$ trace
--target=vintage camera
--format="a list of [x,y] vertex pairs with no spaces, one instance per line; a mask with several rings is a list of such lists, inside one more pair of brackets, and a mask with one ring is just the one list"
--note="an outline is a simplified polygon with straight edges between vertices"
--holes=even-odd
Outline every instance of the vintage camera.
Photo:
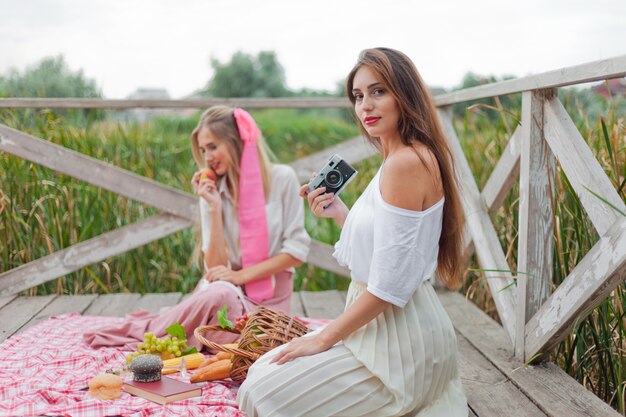
[[326,187],[326,193],[334,193],[336,197],[354,177],[357,172],[352,166],[342,159],[339,155],[335,154],[328,161],[318,174],[309,182],[308,186],[309,192],[321,187]]

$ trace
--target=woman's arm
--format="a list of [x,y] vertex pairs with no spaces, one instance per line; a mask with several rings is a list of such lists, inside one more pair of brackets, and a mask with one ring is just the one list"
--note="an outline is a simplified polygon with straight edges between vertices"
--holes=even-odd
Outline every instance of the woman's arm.
[[194,174],[191,183],[194,190],[201,198],[200,207],[201,227],[202,233],[203,247],[207,247],[203,257],[206,269],[219,265],[228,265],[228,257],[226,252],[226,248],[222,215],[223,208],[220,194],[217,190],[217,184],[213,179],[201,179],[201,170]]
[[288,346],[276,355],[272,362],[276,362],[282,364],[297,357],[310,355],[325,351],[338,342],[344,339],[355,331],[375,318],[391,304],[367,292],[362,295],[336,319],[329,324],[317,335],[293,339]]
[[219,265],[208,269],[204,278],[211,282],[220,280],[229,282],[235,285],[241,285],[265,277],[270,276],[274,274],[302,264],[302,261],[286,253],[281,253],[266,260],[248,268],[234,271],[225,266]]
[[226,252],[226,248],[221,210],[210,209],[209,213],[211,228],[210,226],[209,243],[208,248],[204,253],[204,259],[205,267],[208,271],[211,268],[218,266],[228,266],[228,257]]

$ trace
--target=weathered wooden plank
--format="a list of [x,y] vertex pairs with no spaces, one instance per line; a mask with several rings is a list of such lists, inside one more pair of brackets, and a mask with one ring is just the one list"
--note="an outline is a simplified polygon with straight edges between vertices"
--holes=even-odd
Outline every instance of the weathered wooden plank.
[[506,197],[515,183],[519,175],[519,166],[521,147],[521,129],[518,127],[513,134],[484,187],[482,191],[482,195],[489,212],[493,212],[501,207]]
[[531,399],[546,414],[552,416],[584,417],[593,416],[620,416],[614,410],[555,365],[550,363],[534,366],[523,366],[523,362],[513,358],[513,350],[510,344],[507,333],[502,327],[473,304],[465,299],[461,294],[453,292],[439,292],[438,296],[451,319],[457,332],[461,334],[497,368]]
[[85,315],[104,316],[114,316],[121,317],[135,310],[136,303],[140,300],[141,295],[136,293],[121,293],[119,294],[107,294],[101,295],[95,300],[92,303],[84,313]]
[[[462,263],[467,264],[475,250],[474,243],[473,244],[471,233],[467,224],[466,224],[464,229],[463,236],[463,241],[465,246],[462,253]],[[439,289],[444,287],[441,285],[436,285],[434,289]]]
[[[519,175],[519,164],[521,148],[521,129],[517,128],[514,132],[484,187],[481,193],[488,211],[491,213],[499,209],[515,183]],[[464,232],[464,237],[465,247],[463,253],[464,263],[468,262],[475,249],[470,232],[467,225]],[[443,288],[442,285],[436,286],[434,288]]]
[[172,292],[170,293],[152,293],[144,294],[137,302],[134,307],[135,310],[139,309],[143,309],[147,310],[151,312],[159,312],[160,308],[174,306],[180,302],[182,297],[182,293],[178,292]]
[[304,310],[301,298],[299,292],[295,292],[292,294],[291,303],[291,315],[300,316],[305,316]]
[[622,218],[600,239],[571,272],[568,277],[564,280],[526,326],[526,354],[529,358],[540,352],[546,352],[568,335],[573,324],[579,319],[586,316],[590,310],[608,296],[615,288],[626,280],[626,218]]
[[332,255],[334,251],[334,247],[325,243],[314,240],[311,240],[309,251],[306,262],[343,276],[349,277],[350,275],[349,269],[338,264],[336,260]]
[[80,243],[60,251],[0,274],[0,294],[11,294],[51,280],[77,270],[85,266],[130,250],[178,231],[190,227],[190,221],[168,213],[164,213],[104,234],[92,239]]
[[132,199],[141,202],[182,217],[195,223],[198,202],[196,197],[174,188],[159,183],[110,164],[8,127],[0,123],[0,150],[4,151],[24,159],[38,164]]
[[464,386],[468,400],[478,416],[483,417],[522,416],[533,416],[537,417],[546,415],[526,397],[521,394],[518,388],[510,381],[503,382],[502,384],[493,386],[487,386],[470,381],[468,381]]
[[[347,98],[225,98],[203,99],[169,100],[133,100],[66,98],[6,98],[0,100],[0,108],[107,108],[114,109],[147,108],[205,108],[219,104],[242,107],[250,109],[267,108],[327,108],[352,107]],[[465,101],[501,95],[517,93],[530,90],[563,86],[626,76],[626,55],[612,58],[547,72],[527,77],[461,90],[451,93],[435,96],[434,100],[437,106],[443,106]]]
[[36,315],[56,297],[55,295],[46,295],[48,296],[26,297],[18,297],[0,309],[0,342],[2,342],[11,336]]
[[592,62],[542,73],[536,75],[461,90],[436,96],[434,100],[437,106],[444,106],[466,101],[539,89],[545,89],[621,77],[626,76],[626,55]]
[[94,294],[89,294],[87,295],[62,295],[58,296],[22,327],[19,331],[22,331],[47,319],[53,316],[77,312],[78,313],[83,313],[98,296]]
[[318,291],[314,292],[310,291],[301,291],[300,293],[305,313],[307,317],[316,318],[333,319],[339,316],[344,311],[344,304],[338,291],[334,290],[329,290],[327,291]]
[[549,99],[544,109],[545,113],[545,138],[559,162],[594,226],[600,235],[605,234],[616,220],[623,216],[593,194],[597,194],[624,213],[626,213],[626,206],[615,189],[563,106],[557,97]]
[[514,340],[515,334],[515,302],[513,281],[509,266],[486,208],[485,203],[480,193],[453,127],[450,115],[443,111],[439,111],[443,129],[456,160],[456,166],[460,184],[461,199],[466,221],[466,227],[471,236],[480,265],[486,278],[500,318],[511,339]]
[[458,361],[459,373],[463,383],[465,385],[467,380],[480,384],[496,385],[507,381],[509,379],[490,362],[461,334],[457,332]]
[[296,108],[301,109],[351,107],[351,104],[347,98],[218,98],[171,100],[143,99],[139,100],[115,99],[64,98],[2,98],[0,102],[0,108],[43,108],[60,109],[83,108],[88,109],[92,108],[119,109],[150,108],[157,108],[202,109],[217,105],[224,105],[242,107],[249,109],[280,108]]
[[346,140],[336,145],[323,149],[323,150],[293,162],[290,165],[295,171],[301,183],[307,182],[311,179],[311,174],[320,170],[332,155],[339,154],[343,159],[352,164],[362,161],[377,154],[376,149],[371,145],[361,136]]
[[461,335],[457,336],[458,344],[458,362],[460,375],[470,407],[481,417],[522,416],[546,416],[543,412],[520,390]]
[[16,295],[10,295],[6,296],[0,296],[0,309],[12,301],[18,296]]
[[525,361],[525,327],[527,322],[537,311],[549,296],[552,282],[554,216],[552,206],[554,175],[554,158],[550,152],[543,137],[543,108],[545,99],[555,94],[553,90],[541,90],[532,92],[524,92],[522,98],[522,121],[521,132],[522,142],[520,160],[520,196],[518,225],[517,297],[515,353],[518,358]]

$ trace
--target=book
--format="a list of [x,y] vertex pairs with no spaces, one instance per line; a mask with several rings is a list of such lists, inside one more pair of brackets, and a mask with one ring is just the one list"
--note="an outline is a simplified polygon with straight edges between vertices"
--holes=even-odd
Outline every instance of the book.
[[138,382],[131,379],[123,384],[125,391],[133,395],[144,398],[159,404],[164,404],[202,395],[202,388],[195,385],[167,377],[162,377],[161,381],[149,382]]

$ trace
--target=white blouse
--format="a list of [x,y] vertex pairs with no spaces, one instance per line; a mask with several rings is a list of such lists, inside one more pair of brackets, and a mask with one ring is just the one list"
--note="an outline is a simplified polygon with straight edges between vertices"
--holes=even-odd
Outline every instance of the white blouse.
[[[270,192],[265,205],[267,219],[270,257],[283,253],[289,254],[302,261],[306,261],[310,244],[310,238],[304,227],[304,210],[303,201],[298,195],[300,186],[295,173],[292,168],[286,165],[273,164],[271,170],[271,184]],[[222,198],[224,234],[227,245],[227,252],[231,269],[236,270],[241,269],[241,258],[239,240],[239,231],[238,214],[234,206],[232,197],[227,189],[225,180],[220,182],[219,191]],[[210,217],[208,203],[200,197],[200,210],[202,230],[202,249],[205,253],[209,248],[210,229]],[[290,268],[291,272],[295,268]]]
[[376,297],[400,307],[404,307],[417,288],[426,280],[433,278],[437,265],[438,245],[441,232],[444,198],[424,211],[416,211],[400,208],[387,203],[383,198],[380,189],[381,168],[351,209],[347,217],[333,255],[339,263],[350,268],[352,279],[367,284],[367,290]]

